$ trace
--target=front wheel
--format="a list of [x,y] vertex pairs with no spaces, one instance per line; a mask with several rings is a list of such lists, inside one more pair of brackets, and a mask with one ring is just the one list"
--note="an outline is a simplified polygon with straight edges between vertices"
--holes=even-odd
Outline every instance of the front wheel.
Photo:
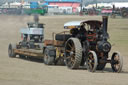
[[115,72],[119,72],[117,73],[121,72],[123,65],[123,59],[120,54],[119,52],[114,52],[112,55],[111,62],[112,60],[111,64],[112,70]]
[[91,72],[95,72],[95,71],[97,67],[97,62],[98,64],[97,60],[97,56],[95,52],[94,51],[90,51],[88,54],[88,56],[86,60],[87,65],[87,69]]

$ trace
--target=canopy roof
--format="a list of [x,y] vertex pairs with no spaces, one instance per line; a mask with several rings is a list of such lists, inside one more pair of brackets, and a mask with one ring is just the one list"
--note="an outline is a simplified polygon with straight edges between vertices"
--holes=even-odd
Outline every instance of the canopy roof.
[[96,25],[101,26],[102,22],[97,20],[88,20],[86,21],[73,21],[65,23],[64,26],[65,29],[69,29],[78,28],[86,23],[87,24],[93,26],[91,25]]

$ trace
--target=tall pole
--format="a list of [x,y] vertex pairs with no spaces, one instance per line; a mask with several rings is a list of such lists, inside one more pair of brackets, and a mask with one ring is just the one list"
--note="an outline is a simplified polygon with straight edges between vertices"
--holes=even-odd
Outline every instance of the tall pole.
[[95,3],[95,8],[97,8],[97,0],[93,0],[94,5]]
[[97,7],[97,0],[95,0],[96,2],[96,9]]
[[81,7],[81,11],[82,13],[83,1],[84,0],[81,0],[81,4],[80,2]]

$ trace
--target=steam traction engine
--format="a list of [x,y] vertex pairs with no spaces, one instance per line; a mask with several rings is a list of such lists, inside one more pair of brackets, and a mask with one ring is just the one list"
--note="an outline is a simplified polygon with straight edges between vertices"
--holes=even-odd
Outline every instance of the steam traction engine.
[[[111,60],[108,59],[110,50],[111,50],[111,45],[108,41],[109,35],[107,32],[108,17],[107,16],[103,16],[103,22],[95,20],[84,21],[80,22],[73,22],[75,23],[70,22],[65,24],[65,28],[69,28],[72,30],[70,30],[72,37],[67,40],[65,46],[65,61],[67,66],[72,69],[78,68],[81,64],[82,67],[86,62],[87,67],[89,71],[93,72],[97,69],[98,70],[103,70],[106,64],[107,63],[111,63],[112,68],[114,72],[120,72],[122,69],[122,58],[118,52],[114,52],[112,55],[112,56]],[[74,24],[76,25],[73,25]]]
[[[47,62],[49,61],[47,60],[51,60],[51,62],[53,62],[57,55],[62,58],[64,58],[64,61],[67,67],[71,69],[76,69],[80,67],[78,66],[82,66],[86,65],[88,70],[92,72],[93,72],[96,70],[102,70],[105,68],[106,64],[106,63],[110,63],[114,72],[121,72],[123,63],[122,58],[118,52],[114,52],[112,55],[112,56],[111,60],[107,59],[109,58],[109,53],[111,49],[111,45],[108,41],[109,35],[107,32],[108,17],[107,16],[103,16],[103,20],[102,22],[97,20],[79,21],[67,22],[69,23],[64,24],[64,28],[66,29],[70,29],[70,31],[69,33],[65,32],[62,32],[57,34],[53,34],[54,37],[55,35],[55,40],[53,36],[53,41],[50,41],[54,43],[50,43],[52,44],[46,46],[47,52],[44,55],[44,61]],[[54,56],[47,53],[51,51],[55,54]],[[47,49],[50,47],[52,49]]]

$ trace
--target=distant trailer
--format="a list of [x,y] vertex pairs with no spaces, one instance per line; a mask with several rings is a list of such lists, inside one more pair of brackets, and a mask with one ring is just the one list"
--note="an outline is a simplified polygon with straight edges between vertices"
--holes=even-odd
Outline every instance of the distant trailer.
[[59,6],[57,5],[48,5],[48,13],[51,14],[55,14],[59,13]]

